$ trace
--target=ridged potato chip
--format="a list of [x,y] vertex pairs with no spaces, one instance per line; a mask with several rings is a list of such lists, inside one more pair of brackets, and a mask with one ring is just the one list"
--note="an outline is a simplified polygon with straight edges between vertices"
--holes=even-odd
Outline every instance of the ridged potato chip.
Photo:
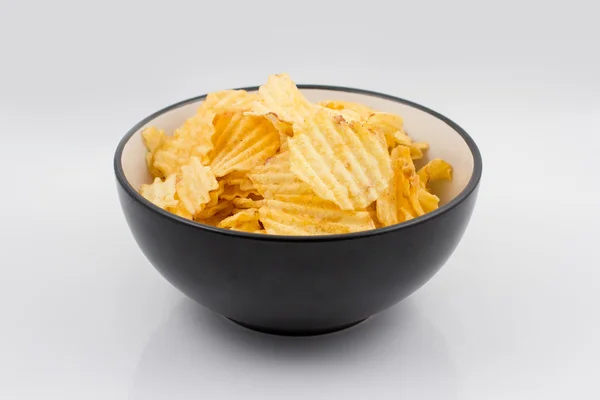
[[146,128],[142,131],[142,137],[146,146],[148,150],[146,157],[146,161],[149,171],[153,177],[163,177],[162,173],[154,167],[154,156],[157,150],[161,147],[165,140],[166,136],[163,130],[160,130],[155,127],[150,126]]
[[209,93],[203,103],[203,106],[210,108],[216,113],[233,112],[243,112],[252,109],[252,105],[258,100],[258,93],[250,93],[244,90],[225,90],[221,91]]
[[166,210],[179,216],[186,219],[193,220],[194,216],[194,215],[190,213],[184,205],[183,203],[178,200],[178,204],[175,206],[171,206],[166,208]]
[[226,185],[248,185],[246,184],[252,185],[252,184],[248,177],[248,171],[233,171],[218,180]]
[[248,173],[248,177],[252,182],[259,193],[266,198],[271,199],[275,199],[282,195],[295,195],[312,194],[314,193],[310,186],[301,180],[291,171],[290,156],[290,152],[283,152],[267,160],[265,164],[260,166],[256,167]]
[[253,194],[255,195],[259,195],[259,192],[255,189],[246,190],[242,190],[238,185],[226,185],[223,192],[220,196],[220,198],[231,201],[237,198],[246,198]]
[[140,194],[148,200],[159,207],[164,208],[177,206],[179,202],[175,199],[176,191],[176,175],[171,175],[163,181],[161,178],[155,178],[152,184],[145,184],[141,186]]
[[341,116],[334,116],[319,109],[312,117],[307,118],[302,126],[294,133],[294,137],[289,139],[291,168],[292,172],[311,187],[321,198],[332,201],[344,210],[364,209],[377,198],[386,189],[393,174],[386,145],[379,138],[356,121],[349,123]]
[[273,114],[279,120],[292,124],[303,124],[305,116],[312,112],[314,106],[301,93],[291,79],[288,74],[276,74],[269,77],[266,83],[259,88],[259,101],[254,104],[253,112],[259,115]]
[[391,156],[391,161],[394,168],[394,175],[388,187],[377,200],[376,205],[377,220],[384,226],[392,225],[414,218],[413,211],[413,207],[410,198],[410,184],[410,166],[405,170],[407,166],[407,159],[412,164],[409,147],[403,146],[399,146],[393,149]]
[[213,205],[206,205],[200,212],[196,214],[194,219],[199,221],[208,219],[218,214],[226,214],[226,216],[230,214],[234,208],[234,205],[230,201],[224,200],[220,200],[217,204]]
[[260,221],[268,234],[291,235],[312,235],[339,234],[357,232],[376,228],[368,211],[348,211],[342,210],[331,202],[323,200],[314,195],[287,195],[285,200],[265,200],[263,205],[259,210]]
[[388,188],[376,202],[377,218],[384,226],[388,226],[409,220],[416,217],[421,216],[438,208],[440,199],[426,189],[426,182],[421,181],[420,174],[427,180],[431,179],[430,173],[434,174],[436,178],[444,179],[448,177],[449,172],[447,163],[434,160],[421,169],[418,175],[415,170],[411,155],[411,151],[408,147],[401,145],[393,149],[391,158],[395,174]]
[[[232,204],[228,204],[225,202],[226,207],[208,217],[204,218],[199,218],[197,215],[194,221],[204,224],[212,226],[217,227],[220,222],[232,214],[233,206]],[[208,209],[203,210],[204,214]]]
[[264,205],[264,199],[256,200],[252,198],[237,197],[232,200],[233,205],[238,209],[248,209],[255,208],[257,209]]
[[186,210],[192,215],[196,214],[211,200],[209,192],[219,188],[219,184],[210,168],[201,164],[200,160],[196,157],[191,157],[189,163],[181,167],[181,176],[177,182],[177,195]]
[[425,187],[429,182],[440,180],[452,180],[452,167],[448,163],[441,159],[437,158],[430,161],[425,165],[418,171],[418,175],[420,179],[421,184]]
[[318,102],[318,105],[334,110],[345,112],[349,111],[354,113],[364,120],[366,120],[373,114],[377,112],[375,110],[367,106],[358,103],[347,101],[331,100]]
[[369,129],[382,132],[385,136],[389,148],[395,147],[398,145],[403,145],[409,147],[412,159],[421,159],[423,156],[423,151],[428,149],[428,144],[423,142],[413,142],[411,138],[407,135],[403,128],[404,120],[398,115],[389,113],[375,112],[368,117],[366,125]]
[[280,144],[279,133],[267,118],[259,116],[245,115],[241,113],[224,113],[217,116],[214,121],[215,128],[213,157],[210,166],[217,177],[225,176],[233,171],[246,171],[262,163],[278,151]]
[[252,208],[250,209],[240,210],[240,211],[222,220],[217,226],[221,228],[249,232],[255,232],[263,229],[259,222],[259,214],[258,209]]
[[208,164],[208,156],[213,147],[212,142],[212,137],[214,134],[213,120],[216,114],[211,108],[201,106],[198,110],[197,114],[187,120],[182,127],[176,129],[172,136],[166,136],[159,147],[154,154],[153,161],[153,167],[157,169],[164,177],[174,173],[178,173],[182,165],[186,164],[191,156],[195,156],[201,160],[202,164]]

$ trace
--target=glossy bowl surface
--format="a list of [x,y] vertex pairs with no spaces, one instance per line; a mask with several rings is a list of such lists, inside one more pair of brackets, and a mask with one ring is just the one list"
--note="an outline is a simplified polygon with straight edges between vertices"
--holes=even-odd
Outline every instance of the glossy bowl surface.
[[[441,183],[436,189],[443,203],[439,209],[403,224],[352,234],[305,237],[276,236],[234,232],[204,225],[178,217],[155,206],[136,192],[140,185],[151,181],[144,159],[145,149],[140,133],[145,126],[154,125],[171,132],[193,113],[205,96],[201,96],[172,105],[147,117],[128,132],[117,147],[114,163],[118,192],[124,214],[131,231],[141,250],[156,269],[181,292],[210,309],[244,326],[265,332],[290,335],[309,335],[331,332],[349,327],[397,303],[411,294],[431,278],[448,259],[460,241],[469,222],[476,200],[482,169],[481,155],[472,138],[454,122],[436,112],[412,102],[383,94],[356,89],[317,85],[297,85],[311,101],[336,99],[360,102],[381,111],[396,112],[403,116],[407,132],[416,140],[428,141],[431,147],[423,163],[432,158],[440,157],[453,164],[454,178],[451,183]],[[252,92],[258,87],[243,88]]]

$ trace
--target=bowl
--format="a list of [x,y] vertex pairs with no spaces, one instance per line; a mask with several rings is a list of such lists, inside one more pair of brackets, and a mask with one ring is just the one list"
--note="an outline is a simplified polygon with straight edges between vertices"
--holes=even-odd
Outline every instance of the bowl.
[[[416,140],[429,142],[431,147],[426,158],[443,158],[453,166],[453,181],[439,184],[435,191],[441,199],[441,206],[434,211],[404,223],[374,230],[350,234],[303,237],[267,235],[231,231],[200,224],[177,216],[161,209],[143,198],[137,191],[141,184],[152,182],[145,163],[146,150],[141,135],[143,127],[153,125],[171,132],[193,114],[206,96],[201,96],[180,102],[156,112],[135,125],[123,138],[116,149],[114,164],[119,198],[125,218],[138,245],[152,265],[174,286],[187,296],[209,309],[251,329],[269,333],[287,335],[312,335],[333,332],[352,326],[400,302],[428,281],[450,257],[462,238],[475,206],[482,169],[481,155],[472,138],[455,123],[438,113],[416,103],[380,93],[350,88],[316,85],[297,85],[311,102],[334,99],[358,102],[382,111],[398,113],[404,118],[406,131]],[[246,91],[256,91],[259,87],[248,87]]]

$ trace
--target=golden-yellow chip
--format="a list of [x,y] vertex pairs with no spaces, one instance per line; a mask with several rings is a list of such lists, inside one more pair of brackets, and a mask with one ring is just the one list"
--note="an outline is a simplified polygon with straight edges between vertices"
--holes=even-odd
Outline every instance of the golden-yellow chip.
[[324,101],[317,103],[320,105],[330,109],[344,112],[348,112],[348,111],[356,113],[361,119],[366,120],[373,114],[377,113],[375,110],[367,106],[357,103],[348,101],[330,100],[328,101]]
[[189,163],[181,167],[181,176],[177,183],[177,194],[181,202],[189,214],[194,215],[198,213],[210,200],[210,196],[209,192],[217,189],[219,185],[211,169],[201,164],[199,159],[195,157],[191,157]]
[[262,228],[259,222],[259,214],[257,209],[252,208],[250,209],[240,210],[239,212],[235,213],[231,216],[224,219],[218,224],[218,227],[223,228],[234,230],[249,232],[253,232],[260,231]]
[[159,207],[164,208],[177,206],[179,202],[175,199],[176,191],[176,175],[170,175],[164,182],[161,178],[156,177],[151,185],[143,184],[140,190],[140,194],[148,200]]
[[301,195],[314,193],[310,186],[301,180],[291,171],[290,156],[290,152],[283,152],[267,160],[264,165],[255,168],[249,172],[248,176],[258,193],[269,199],[275,199],[282,195]]
[[312,235],[339,234],[357,232],[376,228],[369,212],[365,211],[342,210],[333,203],[321,199],[313,195],[290,195],[280,200],[265,200],[263,205],[259,210],[260,220],[268,234],[293,235]]
[[246,171],[265,162],[270,157],[276,153],[280,145],[280,138],[279,133],[267,118],[259,116],[245,115],[240,112],[219,114],[215,119],[214,152],[211,163],[211,168],[215,175],[219,177],[224,176],[234,171]]
[[379,197],[387,187],[393,174],[386,144],[357,121],[349,123],[341,116],[333,116],[329,113],[319,110],[310,117],[306,118],[305,123],[294,132],[294,137],[289,139],[291,168],[292,172],[311,187],[317,195],[338,205],[342,210],[364,209]]

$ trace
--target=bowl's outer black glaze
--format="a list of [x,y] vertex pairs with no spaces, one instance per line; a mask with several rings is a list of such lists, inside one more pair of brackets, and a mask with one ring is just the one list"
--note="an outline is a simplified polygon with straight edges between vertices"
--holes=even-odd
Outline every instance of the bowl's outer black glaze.
[[305,333],[334,330],[338,327],[364,319],[393,305],[411,294],[433,276],[446,261],[457,246],[469,221],[476,200],[477,190],[473,191],[466,199],[445,213],[406,228],[373,235],[342,240],[304,241],[272,241],[259,238],[239,237],[191,226],[160,214],[131,196],[122,186],[118,185],[122,207],[132,233],[143,252],[163,276],[186,295],[212,310],[237,321],[266,330],[288,333]]
[[450,120],[424,107],[385,95],[370,93],[410,104],[433,114],[459,130],[474,153],[475,169],[470,183],[456,199],[432,213],[402,225],[358,234],[308,239],[234,233],[185,221],[159,209],[142,198],[127,183],[120,166],[121,144],[115,158],[119,198],[128,224],[138,245],[149,260],[167,280],[189,297],[212,310],[244,325],[268,332],[284,334],[317,334],[336,330],[367,318],[395,304],[411,294],[431,278],[448,259],[462,238],[475,206],[481,169],[481,159],[477,148],[470,137]]

